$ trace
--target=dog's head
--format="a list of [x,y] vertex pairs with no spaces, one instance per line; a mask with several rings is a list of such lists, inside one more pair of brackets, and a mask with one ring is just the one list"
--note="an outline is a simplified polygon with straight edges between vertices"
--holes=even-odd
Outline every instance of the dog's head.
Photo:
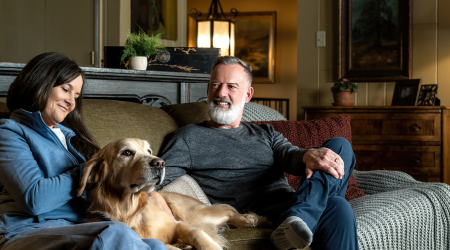
[[131,138],[125,138],[110,143],[103,148],[89,160],[84,168],[78,192],[78,197],[82,194],[87,185],[91,186],[94,189],[101,190],[107,190],[114,193],[119,198],[128,195],[139,194],[142,192],[150,192],[154,190],[156,186],[161,184],[165,176],[164,161],[157,157],[152,155],[152,151],[148,142],[143,140]]

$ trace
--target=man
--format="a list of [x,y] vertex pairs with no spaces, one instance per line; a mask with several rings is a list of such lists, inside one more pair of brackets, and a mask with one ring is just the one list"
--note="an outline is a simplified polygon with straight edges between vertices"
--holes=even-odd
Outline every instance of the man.
[[[268,124],[258,125],[241,123],[244,105],[249,102],[253,94],[251,69],[244,61],[227,56],[218,58],[213,67],[207,90],[210,121],[201,124],[189,125],[179,129],[174,135],[162,151],[162,157],[166,163],[166,177],[163,186],[186,173],[192,176],[202,188],[212,203],[227,203],[237,208],[240,212],[251,211],[268,217],[278,227],[271,235],[271,242],[279,249],[304,248],[310,245],[315,249],[358,249],[356,230],[356,222],[352,209],[344,198],[349,177],[355,164],[355,158],[349,142],[342,138],[334,138],[324,143],[323,147],[304,150],[292,145]],[[294,191],[287,183],[284,172],[304,177],[298,190]]]

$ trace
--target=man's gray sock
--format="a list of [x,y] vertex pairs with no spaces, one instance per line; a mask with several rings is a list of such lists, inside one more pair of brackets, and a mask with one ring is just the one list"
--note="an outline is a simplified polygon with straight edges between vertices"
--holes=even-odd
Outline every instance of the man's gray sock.
[[286,218],[271,235],[270,239],[272,243],[277,249],[281,250],[285,250],[293,248],[298,248],[302,249],[308,247],[312,243],[313,235],[311,231],[305,222],[300,218],[295,216],[291,216]]

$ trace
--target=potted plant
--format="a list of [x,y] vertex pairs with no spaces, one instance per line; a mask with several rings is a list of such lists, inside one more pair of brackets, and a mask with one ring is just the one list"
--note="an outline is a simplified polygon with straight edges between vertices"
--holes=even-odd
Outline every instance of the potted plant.
[[333,95],[334,103],[331,104],[334,106],[353,106],[353,96],[354,92],[357,92],[358,86],[355,84],[351,83],[348,79],[344,78],[342,80],[335,83],[331,89]]
[[160,42],[161,33],[154,36],[153,35],[149,36],[145,33],[143,29],[139,27],[140,29],[138,34],[131,33],[128,29],[127,39],[128,38],[124,46],[123,54],[121,58],[121,62],[124,63],[127,57],[131,57],[129,62],[131,69],[142,70],[147,70],[148,57],[166,49],[164,45]]

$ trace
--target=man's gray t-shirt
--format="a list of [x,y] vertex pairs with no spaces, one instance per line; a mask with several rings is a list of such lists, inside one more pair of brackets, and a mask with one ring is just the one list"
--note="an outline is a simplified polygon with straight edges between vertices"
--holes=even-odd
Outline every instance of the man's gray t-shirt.
[[232,205],[241,212],[251,211],[263,215],[268,215],[276,210],[287,208],[294,191],[288,184],[283,172],[298,175],[304,174],[305,166],[302,159],[306,150],[291,145],[283,135],[276,131],[271,125],[265,124],[260,125],[241,123],[239,127],[231,129],[221,129],[210,127],[205,123],[190,125],[180,128],[162,150],[161,158],[166,161],[166,175],[163,186],[187,173],[196,180],[208,197],[211,203],[223,203]]

